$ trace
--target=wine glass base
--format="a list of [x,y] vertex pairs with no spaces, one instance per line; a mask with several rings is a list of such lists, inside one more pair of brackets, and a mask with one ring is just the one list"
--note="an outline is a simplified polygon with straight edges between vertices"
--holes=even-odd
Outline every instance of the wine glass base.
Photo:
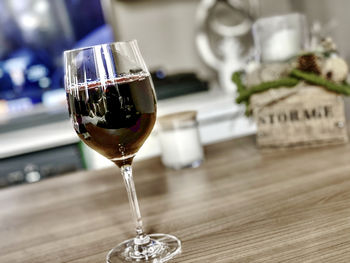
[[173,258],[181,252],[181,241],[175,237],[171,235],[165,234],[149,234],[150,242],[146,244],[142,245],[137,245],[134,243],[134,239],[130,239],[123,242],[118,245],[109,252],[107,256],[106,262],[109,263],[134,262],[140,263],[144,262],[148,262],[157,263],[166,262]]

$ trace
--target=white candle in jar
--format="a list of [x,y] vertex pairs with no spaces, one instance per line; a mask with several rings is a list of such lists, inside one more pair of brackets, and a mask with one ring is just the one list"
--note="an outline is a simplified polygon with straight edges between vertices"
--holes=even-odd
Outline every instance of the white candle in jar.
[[161,117],[159,123],[159,136],[162,152],[161,159],[164,165],[171,168],[178,169],[186,167],[196,167],[201,163],[204,157],[203,150],[200,140],[197,124],[195,117],[195,112],[184,112]]

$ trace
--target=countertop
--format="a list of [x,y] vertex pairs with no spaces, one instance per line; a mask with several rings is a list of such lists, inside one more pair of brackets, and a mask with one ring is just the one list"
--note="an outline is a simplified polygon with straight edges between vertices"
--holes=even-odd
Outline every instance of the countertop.
[[[205,162],[199,168],[174,171],[163,168],[158,157],[135,163],[134,174],[146,232],[174,234],[183,241],[183,253],[171,262],[338,262],[350,262],[350,144],[345,145],[263,154],[256,148],[253,135],[207,146]],[[102,170],[76,173],[46,180],[30,185],[23,185],[0,190],[0,262],[6,263],[77,262],[91,263],[104,262],[108,250],[123,240],[133,237],[134,232],[125,190],[117,167]]]

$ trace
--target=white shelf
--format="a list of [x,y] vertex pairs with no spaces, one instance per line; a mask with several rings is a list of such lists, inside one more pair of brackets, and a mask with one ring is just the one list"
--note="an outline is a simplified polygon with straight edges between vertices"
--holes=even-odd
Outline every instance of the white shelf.
[[78,137],[75,133],[71,125],[70,121],[60,121],[60,122],[37,126],[25,129],[17,130],[5,133],[0,134],[0,158],[4,158],[27,153],[69,144],[79,141]]
[[[158,104],[158,116],[179,111],[190,110],[196,110],[198,113],[198,119],[200,123],[200,135],[203,144],[208,144],[254,133],[256,129],[253,123],[243,116],[243,109],[234,103],[234,99],[230,96],[216,89],[214,90],[160,101]],[[79,141],[78,137],[71,126],[70,121],[62,121],[60,122],[23,129],[1,134],[0,137],[0,158],[4,158],[40,150],[61,146]],[[138,154],[136,160],[146,159],[160,154],[160,149],[157,136],[157,130],[156,127]],[[88,161],[90,169],[95,169],[111,165],[111,162],[86,147],[85,151]]]

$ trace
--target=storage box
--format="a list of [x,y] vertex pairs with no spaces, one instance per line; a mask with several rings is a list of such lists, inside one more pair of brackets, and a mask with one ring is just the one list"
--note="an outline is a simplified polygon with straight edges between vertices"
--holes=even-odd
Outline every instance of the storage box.
[[276,148],[295,147],[312,146],[344,143],[348,141],[343,99],[341,95],[326,90],[322,87],[312,86],[302,83],[293,88],[289,88],[271,89],[262,93],[254,94],[250,99],[252,112],[257,124],[257,144],[263,148]]

